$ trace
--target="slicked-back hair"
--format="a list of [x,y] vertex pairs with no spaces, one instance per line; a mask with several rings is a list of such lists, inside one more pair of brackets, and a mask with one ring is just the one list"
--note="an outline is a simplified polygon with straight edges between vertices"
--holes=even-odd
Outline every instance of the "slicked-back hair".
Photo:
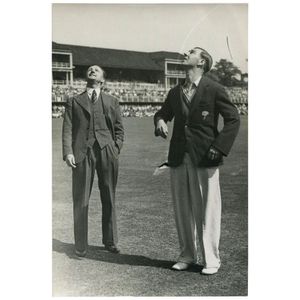
[[200,47],[195,47],[195,49],[199,49],[201,50],[200,57],[205,60],[205,63],[203,69],[204,69],[204,73],[208,72],[211,68],[213,63],[213,60],[210,54],[204,49]]

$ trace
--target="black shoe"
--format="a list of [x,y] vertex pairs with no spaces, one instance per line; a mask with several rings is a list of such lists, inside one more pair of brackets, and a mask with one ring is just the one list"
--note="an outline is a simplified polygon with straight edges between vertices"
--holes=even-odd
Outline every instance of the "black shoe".
[[115,254],[120,253],[120,250],[114,245],[105,245],[105,249],[110,252],[113,253],[117,253]]
[[75,250],[75,254],[79,257],[85,257],[87,253],[86,249],[85,251],[83,251]]

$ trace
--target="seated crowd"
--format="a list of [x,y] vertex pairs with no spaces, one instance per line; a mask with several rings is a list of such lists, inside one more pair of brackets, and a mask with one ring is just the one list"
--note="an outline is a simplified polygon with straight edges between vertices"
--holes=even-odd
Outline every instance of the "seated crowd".
[[[153,90],[130,90],[123,88],[109,89],[105,86],[104,92],[117,98],[120,102],[123,117],[134,117],[153,116],[160,107],[160,105],[155,105],[123,104],[121,102],[155,102],[160,103],[164,102],[167,94],[167,91]],[[248,115],[248,90],[237,87],[232,88],[226,88],[230,98],[237,108],[241,115]],[[52,88],[52,102],[66,102],[69,97],[72,97],[83,92],[84,88],[65,87],[57,86]],[[54,104],[52,107],[52,115],[55,119],[63,116],[65,109],[63,105]]]
[[105,88],[104,91],[105,92],[119,99],[120,102],[163,102],[166,96],[166,92],[164,91],[152,90],[139,90],[117,89],[111,89]]
[[232,102],[236,104],[247,104],[248,102],[248,90],[240,87],[227,87],[225,88]]
[[128,105],[124,104],[126,105],[121,105],[121,110],[123,118],[124,117],[145,117],[143,116],[151,117],[159,110],[161,106],[159,105],[142,105],[144,106],[136,105]]
[[[121,102],[163,102],[165,99],[167,94],[165,91],[157,90],[148,90],[144,89],[140,90],[127,89],[123,88],[115,88],[111,89],[111,88],[104,87],[103,91],[106,93],[115,97]],[[81,93],[85,90],[82,88],[64,87],[57,86],[52,88],[52,102],[65,102],[67,98]]]

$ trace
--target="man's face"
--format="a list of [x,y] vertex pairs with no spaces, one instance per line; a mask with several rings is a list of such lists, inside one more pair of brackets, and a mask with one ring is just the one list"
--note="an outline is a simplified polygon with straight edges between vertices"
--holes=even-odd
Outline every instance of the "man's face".
[[89,66],[87,73],[87,79],[96,81],[97,82],[103,82],[104,80],[103,76],[103,72],[101,68],[99,66],[95,65],[90,67]]
[[188,51],[188,52],[184,54],[185,58],[184,59],[184,65],[190,66],[193,67],[195,66],[204,64],[204,59],[201,58],[200,53],[201,55],[201,50],[197,48],[194,48]]

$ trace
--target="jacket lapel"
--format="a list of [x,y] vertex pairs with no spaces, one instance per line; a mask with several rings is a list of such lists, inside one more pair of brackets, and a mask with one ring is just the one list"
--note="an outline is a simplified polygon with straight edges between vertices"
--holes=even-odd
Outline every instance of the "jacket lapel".
[[201,100],[203,97],[205,91],[208,85],[209,85],[207,80],[206,77],[202,77],[200,81],[196,91],[191,101],[191,105],[190,110],[191,114],[193,112],[195,108]]
[[109,108],[112,104],[111,103],[111,99],[105,94],[101,92],[99,98],[99,99],[101,102],[103,113],[105,116],[106,123],[111,133],[114,140],[115,140],[115,133],[112,116]]
[[[101,91],[99,98],[100,102],[101,100],[102,98],[103,110],[103,114],[107,115],[108,111],[109,111],[108,109],[111,104],[111,102],[109,98],[110,97],[108,97],[103,93]],[[101,99],[100,98],[101,96]]]
[[84,93],[80,95],[80,97],[76,99],[78,104],[84,108],[90,115],[91,113],[90,106],[90,102],[87,92],[84,92]]

